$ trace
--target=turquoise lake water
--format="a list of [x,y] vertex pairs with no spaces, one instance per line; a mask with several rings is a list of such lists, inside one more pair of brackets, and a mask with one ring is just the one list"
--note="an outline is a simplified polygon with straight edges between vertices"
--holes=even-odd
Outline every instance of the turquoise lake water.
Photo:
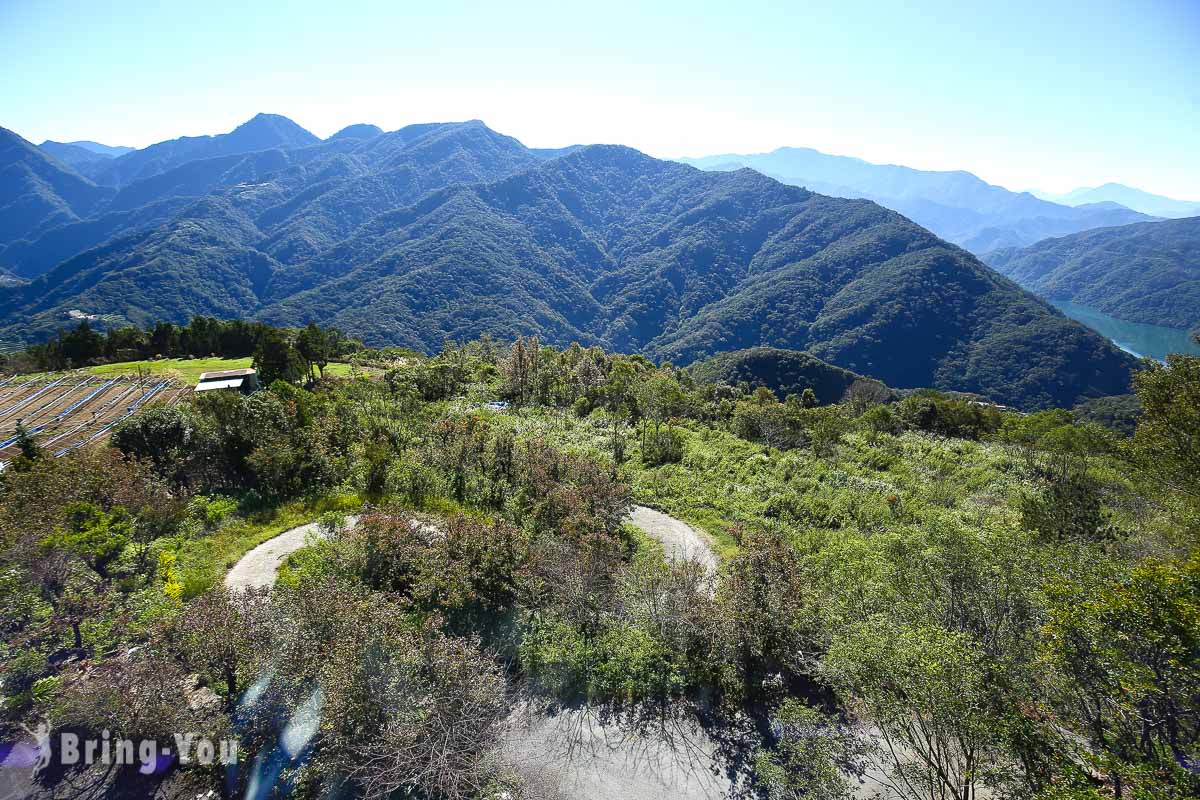
[[1118,319],[1089,307],[1064,301],[1050,301],[1052,305],[1068,316],[1090,327],[1113,341],[1119,348],[1138,356],[1164,360],[1167,353],[1181,353],[1200,356],[1200,346],[1192,339],[1187,331],[1155,325],[1130,322]]

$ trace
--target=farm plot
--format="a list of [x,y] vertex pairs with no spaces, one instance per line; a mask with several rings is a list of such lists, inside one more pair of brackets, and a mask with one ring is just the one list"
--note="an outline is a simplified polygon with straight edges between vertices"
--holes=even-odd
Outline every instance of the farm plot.
[[140,409],[152,404],[176,402],[191,389],[163,376],[95,376],[79,373],[0,377],[0,469],[18,454],[18,425],[22,426],[46,452],[58,457],[84,445],[105,438],[116,424]]

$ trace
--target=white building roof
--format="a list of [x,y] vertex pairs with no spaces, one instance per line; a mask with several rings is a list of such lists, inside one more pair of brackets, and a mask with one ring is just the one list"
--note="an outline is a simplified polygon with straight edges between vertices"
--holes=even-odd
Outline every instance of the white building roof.
[[207,391],[217,389],[241,388],[245,380],[245,376],[221,380],[208,380],[200,382],[194,389],[195,392]]

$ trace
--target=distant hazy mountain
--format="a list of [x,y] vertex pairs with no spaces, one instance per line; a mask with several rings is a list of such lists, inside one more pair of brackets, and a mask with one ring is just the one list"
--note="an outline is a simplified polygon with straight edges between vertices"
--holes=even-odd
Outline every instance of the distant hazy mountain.
[[[369,138],[346,136],[315,143],[283,123],[266,124],[261,151],[213,154],[215,136],[186,160],[178,140],[114,159],[114,165],[152,151],[165,154],[158,169],[115,190],[90,186],[103,197],[91,214],[0,250],[0,264],[33,279],[0,293],[0,332],[11,338],[34,338],[62,326],[68,309],[81,309],[138,324],[203,315],[333,324],[370,342],[435,350],[447,339],[536,334],[555,344],[594,343],[684,364],[724,351],[760,346],[805,350],[835,365],[902,387],[931,386],[981,392],[1013,405],[1038,406],[1127,391],[1134,361],[1101,338],[909,220],[868,201],[831,198],[777,182],[754,171],[705,172],[612,145],[534,151],[476,122],[417,125]],[[70,170],[31,147],[64,175]]]
[[69,145],[75,146],[102,155],[112,158],[115,158],[128,153],[133,152],[136,148],[125,146],[111,146],[88,140],[82,140],[66,143]]
[[98,210],[113,194],[112,190],[101,188],[11,131],[0,127],[0,244],[26,237],[53,226],[76,221]]
[[193,160],[248,153],[271,149],[293,149],[320,143],[318,138],[289,119],[278,115],[260,114],[229,133],[213,136],[185,137],[159,143],[123,155],[96,166],[86,166],[82,172],[100,185],[120,187],[139,179],[156,176]]
[[382,129],[377,126],[370,124],[354,124],[344,128],[329,137],[329,141],[341,139],[370,139],[383,134]]
[[46,140],[37,147],[63,162],[77,169],[84,167],[94,168],[98,165],[127,153],[132,152],[134,148],[109,146],[90,141],[80,141],[64,143]]
[[1149,193],[1142,190],[1115,183],[1107,183],[1101,186],[1092,188],[1080,188],[1064,194],[1037,193],[1039,196],[1051,201],[1073,206],[1108,202],[1116,203],[1143,213],[1166,218],[1180,218],[1200,215],[1200,201],[1184,201]]
[[902,166],[873,164],[856,158],[828,155],[812,149],[784,147],[766,154],[741,155],[729,154],[679,160],[703,169],[723,171],[747,166],[784,182],[834,196],[870,199],[903,214],[942,237],[979,254],[1003,247],[1027,245],[1049,236],[1059,236],[1091,228],[1150,220],[1149,216],[1121,207],[1075,208],[1045,201],[1027,192],[1018,193],[989,184],[967,171],[924,171]]
[[1200,328],[1200,216],[1093,230],[1041,242],[1024,249],[1005,249],[985,256],[986,262],[1027,288],[1050,299],[1070,301],[1090,306],[1117,318],[1190,330]]

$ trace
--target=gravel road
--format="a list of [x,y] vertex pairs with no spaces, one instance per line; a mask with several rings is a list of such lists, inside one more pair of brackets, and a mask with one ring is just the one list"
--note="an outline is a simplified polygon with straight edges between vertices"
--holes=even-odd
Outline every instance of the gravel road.
[[[232,589],[262,588],[274,585],[281,564],[288,555],[304,546],[310,534],[314,536],[320,536],[318,523],[310,523],[289,530],[257,546],[245,554],[228,573],[224,582],[226,587]],[[357,524],[358,516],[351,516],[346,521],[348,528]]]
[[645,506],[636,506],[625,520],[642,530],[663,545],[665,557],[670,560],[694,559],[703,563],[710,574],[715,574],[718,567],[718,559],[703,535],[682,521]]
[[[564,711],[553,716],[516,714],[505,748],[506,757],[519,772],[573,800],[655,800],[668,797],[680,800],[713,800],[731,795],[736,787],[730,779],[714,770],[713,744],[698,727],[677,728],[668,735],[662,732],[637,735],[608,720],[601,720],[587,708]],[[273,586],[281,564],[288,555],[304,546],[310,535],[320,536],[316,522],[289,530],[248,551],[227,574],[224,585],[232,589]],[[681,521],[644,506],[635,506],[626,519],[662,544],[667,559],[699,559],[711,573],[717,572],[718,560],[702,534]],[[351,516],[347,521],[351,528],[359,519]]]
[[[268,587],[274,584],[281,564],[288,555],[304,546],[309,535],[319,536],[318,523],[310,523],[284,532],[247,552],[227,574],[224,585],[233,589]],[[701,561],[711,573],[715,574],[718,564],[717,557],[701,534],[683,522],[645,506],[635,506],[627,518],[628,522],[638,527],[663,545],[666,558],[673,559],[693,558]],[[347,518],[348,527],[353,527],[358,521],[357,515]]]

